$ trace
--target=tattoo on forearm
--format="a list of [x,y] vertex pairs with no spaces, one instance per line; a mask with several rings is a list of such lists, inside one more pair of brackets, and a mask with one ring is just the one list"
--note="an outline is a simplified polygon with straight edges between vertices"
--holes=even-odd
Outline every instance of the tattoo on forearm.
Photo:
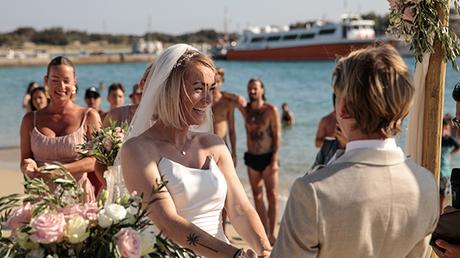
[[199,246],[198,245],[208,249],[216,253],[218,253],[218,251],[217,250],[203,244],[199,242],[199,236],[194,233],[190,233],[187,237],[187,241],[189,245],[195,246]]

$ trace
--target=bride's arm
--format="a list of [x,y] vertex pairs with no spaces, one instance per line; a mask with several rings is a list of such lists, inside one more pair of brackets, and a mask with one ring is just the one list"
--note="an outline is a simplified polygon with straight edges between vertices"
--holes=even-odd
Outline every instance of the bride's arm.
[[227,197],[225,206],[230,220],[235,229],[241,236],[256,252],[260,256],[267,256],[271,250],[271,246],[266,235],[263,225],[257,213],[248,199],[244,189],[236,173],[232,160],[231,155],[223,142],[220,138],[221,143],[217,147],[218,158],[217,163],[226,180],[228,189],[227,192]]
[[239,249],[215,238],[177,214],[175,206],[169,192],[165,189],[160,193],[152,195],[153,187],[157,187],[160,176],[155,159],[155,153],[147,151],[146,144],[134,137],[123,144],[121,156],[121,163],[126,186],[130,192],[136,190],[139,194],[144,192],[144,201],[146,202],[152,198],[160,199],[150,206],[150,212],[149,217],[153,222],[166,236],[182,246],[188,248],[201,255],[208,257],[218,257],[227,258],[232,257]]

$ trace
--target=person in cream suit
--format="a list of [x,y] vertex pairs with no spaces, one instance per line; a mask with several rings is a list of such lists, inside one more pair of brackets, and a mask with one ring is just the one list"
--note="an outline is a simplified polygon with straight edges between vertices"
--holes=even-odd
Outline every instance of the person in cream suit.
[[377,258],[422,257],[429,257],[431,252],[429,241],[439,216],[438,192],[435,180],[430,172],[410,160],[396,144],[394,137],[400,133],[402,121],[409,112],[414,90],[407,67],[402,59],[392,46],[380,46],[358,50],[339,60],[333,74],[333,86],[336,96],[336,108],[338,124],[349,140],[344,153],[326,166],[296,180],[292,188],[280,228],[278,239],[271,254],[273,258],[282,257],[360,258],[369,257]]

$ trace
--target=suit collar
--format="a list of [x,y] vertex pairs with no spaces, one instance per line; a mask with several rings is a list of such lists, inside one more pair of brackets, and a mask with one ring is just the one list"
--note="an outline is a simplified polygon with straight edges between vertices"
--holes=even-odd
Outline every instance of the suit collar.
[[399,147],[395,149],[356,149],[348,151],[339,157],[337,159],[333,164],[344,163],[356,163],[374,165],[393,165],[404,162],[406,159],[404,152]]

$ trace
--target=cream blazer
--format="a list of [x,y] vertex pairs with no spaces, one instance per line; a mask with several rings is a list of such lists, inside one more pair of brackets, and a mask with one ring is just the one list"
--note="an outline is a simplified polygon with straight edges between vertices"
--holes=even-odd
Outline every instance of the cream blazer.
[[431,173],[405,157],[401,150],[357,149],[345,153],[330,165],[297,179],[293,185],[282,220],[278,238],[271,254],[274,258],[281,257],[362,258],[366,257],[385,258],[413,257],[414,258],[429,257],[431,252],[429,241],[439,216],[439,200],[437,184]]

